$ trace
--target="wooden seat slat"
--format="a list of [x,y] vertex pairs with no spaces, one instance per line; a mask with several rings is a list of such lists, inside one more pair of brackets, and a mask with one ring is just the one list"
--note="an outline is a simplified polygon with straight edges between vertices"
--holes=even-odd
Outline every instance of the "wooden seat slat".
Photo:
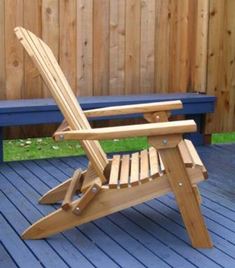
[[149,154],[150,170],[150,175],[152,176],[156,174],[160,175],[160,170],[158,158],[158,154],[157,150],[153,147],[150,147],[149,150]]
[[138,185],[139,183],[139,152],[138,152],[131,154],[131,164],[130,181],[130,185],[133,186]]
[[121,188],[128,187],[129,181],[129,171],[130,167],[129,169],[130,163],[130,156],[128,155],[123,155],[122,157],[120,173],[120,186]]
[[148,150],[143,150],[142,152],[141,150],[140,157],[140,179],[141,183],[145,183],[145,182],[149,181],[149,163]]
[[114,156],[113,157],[111,167],[109,183],[109,188],[117,188],[119,176],[120,164],[120,159],[121,161],[120,155],[116,155]]

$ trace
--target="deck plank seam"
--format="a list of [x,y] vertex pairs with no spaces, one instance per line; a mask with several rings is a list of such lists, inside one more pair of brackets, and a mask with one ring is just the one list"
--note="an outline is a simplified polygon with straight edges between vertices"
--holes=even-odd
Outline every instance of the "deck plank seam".
[[[182,241],[184,243],[188,245],[186,246],[191,246],[191,244],[187,241],[183,239],[177,234],[169,230],[165,227],[160,224],[146,215],[144,213],[143,215],[141,211],[140,211],[134,207],[132,208],[137,211],[145,217],[147,218],[155,224],[156,224],[162,228],[166,231],[170,233],[170,234],[174,236],[178,239]],[[201,255],[202,255],[211,261],[215,263],[221,267],[224,267],[218,263],[213,259],[209,257],[203,252],[196,248],[193,249],[200,254]],[[175,222],[172,219],[167,217],[163,214],[161,215],[165,217],[169,220],[173,222]],[[185,229],[185,227],[178,224],[181,227]],[[152,210],[153,208],[149,206]],[[156,210],[158,213],[160,212]],[[145,205],[147,204],[145,203],[144,203]],[[185,231],[186,233],[186,230]]]

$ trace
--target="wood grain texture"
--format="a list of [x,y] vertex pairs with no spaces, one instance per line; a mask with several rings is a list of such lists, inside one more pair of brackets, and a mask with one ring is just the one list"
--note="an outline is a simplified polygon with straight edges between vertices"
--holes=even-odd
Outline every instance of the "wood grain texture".
[[4,38],[5,34],[5,16],[4,12],[5,8],[5,2],[2,0],[0,0],[0,99],[5,99],[6,90],[5,89],[5,80],[6,82],[5,75],[5,42]]
[[156,0],[141,0],[141,10],[140,21],[141,25],[140,48],[140,89],[141,93],[149,93],[154,92],[154,52],[155,30],[155,6]]
[[[56,0],[42,0],[42,39],[46,42],[53,52],[53,53],[58,61],[59,55],[59,8],[58,1]],[[51,95],[46,85],[43,82],[43,97],[47,97],[51,96]]]
[[111,0],[110,3],[110,52],[109,65],[110,71],[109,94],[111,95],[124,94],[125,64],[125,7],[125,0]]
[[[42,82],[41,78],[28,57],[24,55],[12,32],[15,25],[23,25],[42,38],[48,44],[59,61],[72,88],[78,95],[110,95],[158,93],[199,91],[217,96],[217,105],[215,114],[208,115],[206,122],[206,134],[218,132],[235,130],[235,83],[234,79],[235,37],[234,29],[235,25],[233,13],[234,7],[234,1],[219,0],[74,0],[32,0],[0,0],[0,7],[0,64],[0,99],[38,98],[51,96],[49,92]],[[36,131],[30,133],[26,130],[29,135],[35,135]]]
[[235,25],[235,18],[233,12],[235,5],[235,1],[219,1],[211,0],[210,5],[209,43],[208,54],[208,62],[207,93],[217,96],[217,105],[215,113],[207,116],[207,122],[206,133],[210,133],[213,131],[219,132],[224,131],[231,131],[235,129],[235,79],[234,75],[235,69],[235,33],[234,29]]
[[135,92],[138,93],[140,92],[140,24],[141,4],[140,0],[127,0],[126,3],[126,38],[125,61],[125,92],[130,94]]
[[6,83],[6,92],[5,94],[7,99],[14,99],[21,98],[24,94],[25,88],[23,84],[24,82],[23,57],[23,48],[18,43],[13,30],[15,26],[23,24],[23,2],[14,0],[15,1],[7,0],[5,3],[5,51]]
[[76,52],[77,52],[76,48],[77,44],[76,35],[76,2],[78,1],[72,0],[69,1],[65,0],[60,0],[59,4],[60,20],[60,49],[59,54],[60,64],[64,73],[68,81],[74,92],[76,92],[76,86],[77,88],[76,79],[76,71],[77,73],[76,64]]
[[109,9],[109,1],[103,0],[94,0],[93,17],[93,54],[94,60],[93,64],[94,84],[94,95],[108,95],[109,89]]
[[88,96],[93,95],[93,54],[92,56],[93,50],[93,0],[78,0],[77,3],[77,62],[77,95]]

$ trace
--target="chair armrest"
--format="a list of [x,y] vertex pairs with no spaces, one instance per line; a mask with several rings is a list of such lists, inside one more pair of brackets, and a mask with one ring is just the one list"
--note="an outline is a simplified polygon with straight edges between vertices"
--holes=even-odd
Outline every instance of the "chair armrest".
[[178,134],[187,133],[196,131],[196,123],[192,120],[183,120],[181,121],[168,122],[158,123],[142,124],[129,126],[122,126],[101,128],[89,129],[85,130],[69,131],[59,132],[55,133],[54,138],[56,140],[102,140],[119,138],[123,138],[145,136],[152,136],[163,135]]
[[128,105],[118,106],[108,107],[96,109],[89,110],[85,110],[84,113],[87,117],[99,117],[108,116],[123,115],[127,114],[146,113],[162,111],[168,111],[176,109],[182,109],[183,106],[181,100],[176,100],[178,101],[169,101],[153,103],[141,104]]

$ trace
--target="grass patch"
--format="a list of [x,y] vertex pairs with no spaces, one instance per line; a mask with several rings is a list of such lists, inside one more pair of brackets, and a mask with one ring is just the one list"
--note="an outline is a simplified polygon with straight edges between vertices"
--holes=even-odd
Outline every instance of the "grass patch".
[[[34,138],[36,139],[16,140],[4,140],[4,161],[9,161],[33,159],[37,159],[68,156],[72,156],[85,155],[78,141],[70,141],[56,142],[51,138]],[[113,140],[101,141],[102,146],[107,153],[111,152],[130,151],[140,150],[147,147],[147,138],[129,138],[127,139],[117,140]]]
[[213,144],[226,143],[235,143],[235,132],[231,133],[213,134],[212,137],[212,142]]
[[[51,158],[55,157],[72,156],[85,155],[78,141],[70,141],[56,142],[51,138],[34,138],[36,139],[16,140],[4,140],[4,161],[12,161],[32,159]],[[115,140],[101,141],[102,146],[107,153],[111,152],[130,151],[134,151],[141,150],[147,147],[147,138],[127,138],[129,139]],[[225,133],[221,134],[213,134],[212,139],[212,144],[221,143],[230,143],[235,142],[235,133]]]

